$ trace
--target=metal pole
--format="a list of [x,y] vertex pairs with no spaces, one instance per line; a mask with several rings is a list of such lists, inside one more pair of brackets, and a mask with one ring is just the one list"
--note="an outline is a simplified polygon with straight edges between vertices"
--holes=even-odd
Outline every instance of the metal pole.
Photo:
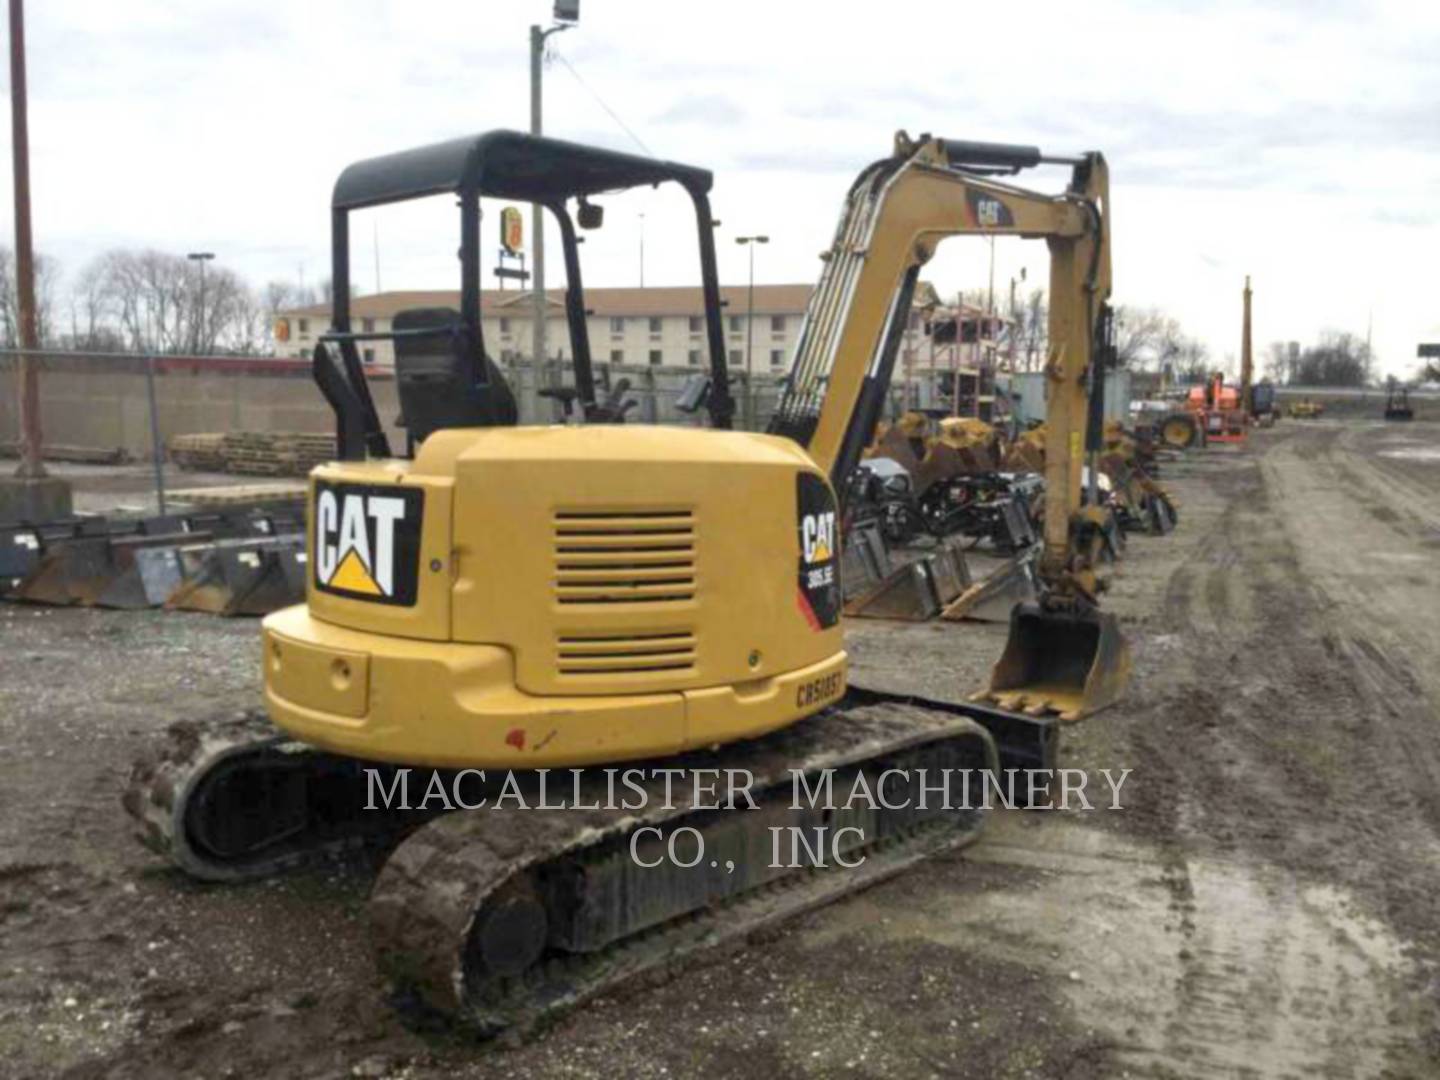
[[[544,265],[543,209],[539,203],[532,205],[533,300],[532,321],[532,376],[528,396],[532,424],[540,422],[540,370],[546,351],[546,307]],[[545,33],[538,24],[530,26],[530,130],[532,135],[542,135],[542,63]]]
[[147,352],[145,370],[152,448],[155,489],[159,514],[163,515],[167,513],[165,486],[163,446],[159,428],[157,402],[154,377],[154,355]]
[[16,274],[19,335],[17,363],[20,433],[20,462],[16,475],[22,478],[43,478],[48,474],[43,466],[38,367],[31,352],[38,349],[29,181],[27,102],[24,35],[23,0],[11,0],[9,5]]
[[747,327],[746,350],[746,428],[753,431],[755,426],[754,390],[753,383],[753,341],[754,257],[755,243],[747,244],[749,255],[749,277],[747,289]]

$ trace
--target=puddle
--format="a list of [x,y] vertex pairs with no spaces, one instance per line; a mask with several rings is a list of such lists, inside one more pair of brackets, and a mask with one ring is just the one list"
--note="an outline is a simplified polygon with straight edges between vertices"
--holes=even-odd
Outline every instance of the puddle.
[[1418,446],[1413,448],[1380,451],[1379,456],[1399,460],[1416,461],[1426,463],[1440,463],[1440,447],[1432,446]]
[[1343,889],[1299,883],[1279,870],[1211,860],[1165,865],[1153,850],[1104,831],[1052,817],[1039,826],[1016,815],[997,815],[990,838],[968,852],[980,876],[988,863],[1022,869],[1014,884],[990,884],[902,911],[859,898],[837,910],[817,938],[855,932],[862,927],[901,937],[931,940],[1049,972],[1068,997],[1079,1022],[1109,1034],[1114,1066],[1136,1075],[1327,1077],[1366,1077],[1384,1074],[1388,1048],[1412,1043],[1417,1034],[1399,1026],[1397,989],[1410,968],[1400,943],[1383,924],[1367,917]]

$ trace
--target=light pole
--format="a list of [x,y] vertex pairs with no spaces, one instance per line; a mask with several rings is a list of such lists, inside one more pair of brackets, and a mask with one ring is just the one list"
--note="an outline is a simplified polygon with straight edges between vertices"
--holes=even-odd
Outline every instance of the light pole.
[[755,430],[755,406],[753,384],[753,325],[754,303],[754,252],[757,245],[768,243],[768,236],[762,235],[736,237],[736,243],[748,248],[749,271],[747,293],[747,335],[746,339],[745,380],[746,395],[745,404],[745,423],[748,430]]
[[[533,276],[532,381],[529,397],[532,422],[538,422],[540,415],[540,374],[546,348],[546,303],[544,269],[543,207],[536,202],[532,207],[532,272]],[[555,0],[552,15],[555,24],[546,30],[537,24],[530,27],[530,133],[536,136],[542,135],[542,64],[545,40],[551,35],[565,30],[576,24],[579,18],[579,0]]]
[[205,264],[215,258],[214,252],[189,252],[186,258],[199,264],[199,328],[196,341],[196,353],[199,353],[205,342],[205,331],[207,319],[206,300],[206,279]]

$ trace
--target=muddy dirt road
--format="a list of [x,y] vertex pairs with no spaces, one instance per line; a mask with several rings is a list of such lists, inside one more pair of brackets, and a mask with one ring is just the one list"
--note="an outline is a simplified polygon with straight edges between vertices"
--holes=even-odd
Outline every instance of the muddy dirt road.
[[[1440,601],[1440,426],[1322,422],[1259,433],[1247,450],[1211,449],[1168,468],[1165,479],[1182,503],[1182,528],[1170,538],[1133,537],[1107,603],[1122,616],[1137,659],[1134,687],[1122,706],[1066,731],[1066,766],[1131,771],[1120,811],[999,813],[983,843],[793,923],[745,950],[604,1000],[513,1051],[410,1030],[398,1021],[371,969],[362,916],[369,868],[352,864],[240,889],[201,888],[174,875],[133,844],[117,803],[128,761],[147,738],[184,714],[250,703],[257,692],[255,625],[191,616],[0,608],[0,1076],[708,1076],[801,1075],[1033,1077],[1423,1077],[1440,1075]],[[1004,635],[997,628],[863,624],[851,630],[857,680],[954,697],[980,682]]]

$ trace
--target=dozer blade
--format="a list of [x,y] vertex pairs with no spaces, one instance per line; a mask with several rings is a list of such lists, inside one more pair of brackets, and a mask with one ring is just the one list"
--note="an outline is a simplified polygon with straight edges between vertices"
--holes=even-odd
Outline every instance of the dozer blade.
[[992,701],[1007,709],[1038,715],[1054,713],[1062,720],[1076,720],[1106,707],[1121,697],[1131,673],[1131,656],[1113,615],[1093,610],[1074,612],[1048,612],[1034,604],[1018,606],[1012,614],[1010,633],[1003,655],[993,668],[990,687],[976,698]]
[[968,620],[988,622],[1004,622],[1009,620],[1015,607],[1020,604],[1033,604],[1039,598],[1035,575],[1033,553],[1028,552],[1011,559],[994,571],[970,586],[942,610],[941,617],[949,621]]

